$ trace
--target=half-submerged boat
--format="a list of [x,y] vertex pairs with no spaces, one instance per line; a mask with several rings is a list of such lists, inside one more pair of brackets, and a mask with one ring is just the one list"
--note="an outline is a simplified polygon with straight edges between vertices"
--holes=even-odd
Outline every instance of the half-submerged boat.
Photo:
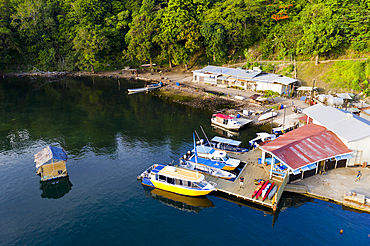
[[233,116],[232,116],[219,113],[217,114],[213,114],[211,120],[212,123],[216,125],[220,126],[227,129],[234,130],[238,130],[245,125],[251,122],[252,122],[252,120],[246,119],[237,118]]
[[41,181],[45,181],[52,180],[68,176],[66,167],[67,155],[64,149],[52,146],[47,146],[42,150],[35,155],[36,168],[37,170],[36,174],[41,176]]
[[207,165],[201,164],[197,162],[193,162],[184,160],[180,160],[179,166],[190,170],[197,171],[213,176],[220,178],[227,179],[235,179],[236,177],[236,175],[230,172],[223,170],[219,169],[221,168],[212,167]]
[[128,92],[131,94],[142,92],[150,91],[161,87],[163,85],[162,82],[160,82],[156,84],[150,84],[145,87],[141,88],[138,88],[128,89]]
[[154,164],[137,177],[141,180],[142,184],[161,189],[167,191],[182,195],[193,196],[199,196],[206,195],[215,190],[214,186],[206,181],[203,174],[183,168],[160,164]]

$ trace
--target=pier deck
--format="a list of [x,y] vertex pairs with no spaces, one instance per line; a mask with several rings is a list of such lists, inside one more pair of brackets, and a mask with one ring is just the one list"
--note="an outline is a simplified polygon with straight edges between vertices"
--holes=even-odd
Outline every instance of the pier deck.
[[[233,156],[231,153],[230,156],[237,158],[246,163],[244,167],[238,176],[234,181],[230,181],[225,179],[219,178],[213,176],[205,175],[206,180],[214,182],[217,184],[216,189],[220,191],[246,200],[261,205],[271,208],[273,207],[272,201],[268,199],[262,200],[261,195],[258,199],[252,198],[252,194],[257,187],[254,183],[254,179],[260,179],[269,180],[269,176],[261,164],[257,164],[257,161],[260,156],[260,151],[250,151],[243,154]],[[240,175],[244,177],[244,188],[240,188],[240,184],[239,179]],[[273,179],[275,180],[270,180],[270,182],[274,182],[279,188],[283,181]],[[278,204],[278,201],[275,202]]]

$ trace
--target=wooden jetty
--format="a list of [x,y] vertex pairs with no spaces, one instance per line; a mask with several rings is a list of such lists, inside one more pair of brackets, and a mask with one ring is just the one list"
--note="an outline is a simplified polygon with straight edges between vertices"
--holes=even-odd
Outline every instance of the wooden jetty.
[[[268,168],[265,169],[262,164],[257,164],[258,157],[260,157],[259,151],[250,151],[240,155],[234,156],[237,158],[246,163],[242,170],[234,181],[232,181],[208,175],[205,175],[206,180],[214,182],[217,184],[215,188],[220,191],[233,196],[267,207],[272,209],[276,211],[278,203],[284,189],[286,183],[286,179],[282,180],[273,178],[273,180],[269,179]],[[268,180],[278,186],[278,190],[274,196],[271,200],[267,199],[263,201],[261,196],[257,199],[252,197],[253,193],[257,187],[254,182],[255,179],[259,179]],[[240,183],[239,179],[240,175],[244,177],[244,188],[240,188]],[[231,153],[230,156],[233,157]]]

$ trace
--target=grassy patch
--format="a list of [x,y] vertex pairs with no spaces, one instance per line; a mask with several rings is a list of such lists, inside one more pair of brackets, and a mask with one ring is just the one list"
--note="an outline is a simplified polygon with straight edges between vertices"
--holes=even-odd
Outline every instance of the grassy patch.
[[199,97],[192,94],[180,91],[174,90],[161,90],[157,92],[157,94],[167,98],[174,101],[187,102],[191,102],[194,98]]

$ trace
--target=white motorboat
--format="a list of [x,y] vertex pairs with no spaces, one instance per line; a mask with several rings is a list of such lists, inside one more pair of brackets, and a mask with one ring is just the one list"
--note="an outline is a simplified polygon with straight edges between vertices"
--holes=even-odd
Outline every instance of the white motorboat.
[[154,84],[150,84],[145,87],[141,88],[128,89],[128,92],[131,94],[143,92],[149,91],[159,88],[163,85],[161,81],[160,83]]
[[216,125],[220,126],[227,129],[234,130],[238,130],[245,125],[253,121],[248,119],[243,119],[232,116],[227,115],[219,113],[217,114],[213,114],[211,120],[212,123]]
[[249,141],[250,147],[252,148],[256,148],[262,144],[263,143],[276,139],[276,135],[275,134],[271,134],[264,132],[259,132],[261,133],[256,133],[257,137]]
[[272,111],[265,113],[261,115],[258,119],[260,121],[262,121],[270,118],[278,116],[277,115],[277,113]]

